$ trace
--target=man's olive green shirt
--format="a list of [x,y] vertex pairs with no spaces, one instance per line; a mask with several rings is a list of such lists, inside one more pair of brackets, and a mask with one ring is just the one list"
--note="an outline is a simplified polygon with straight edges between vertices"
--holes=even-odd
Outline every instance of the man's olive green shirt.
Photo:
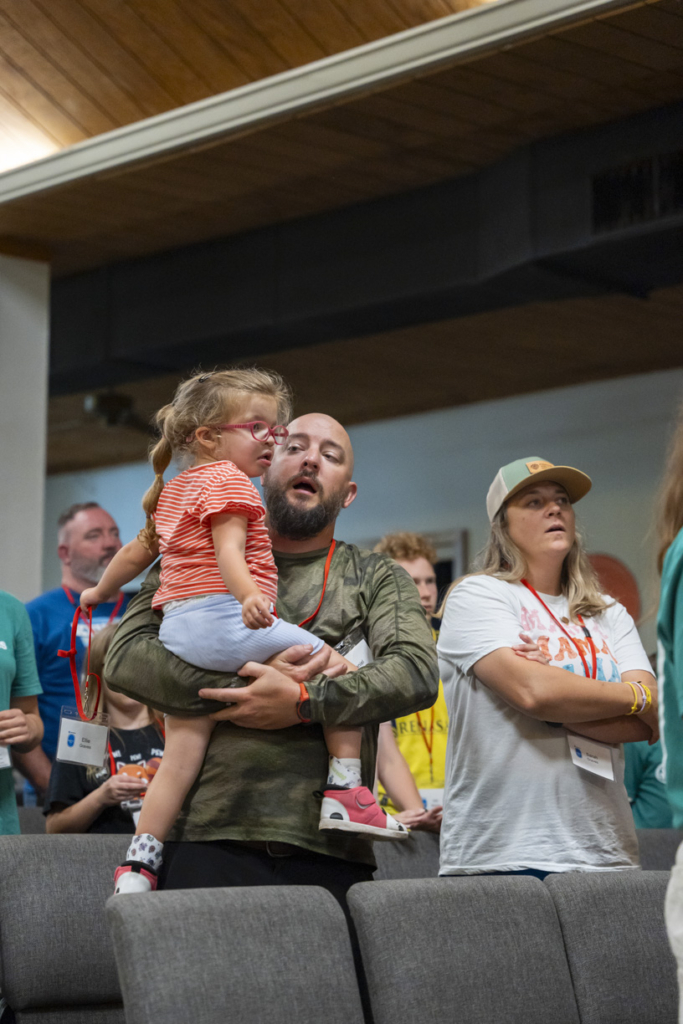
[[[202,769],[185,802],[170,839],[182,841],[238,840],[280,841],[341,858],[373,864],[371,842],[352,835],[319,830],[320,799],[314,794],[324,788],[329,760],[321,725],[363,726],[362,767],[364,784],[373,787],[378,723],[426,709],[434,703],[438,690],[438,670],[434,642],[414,584],[406,572],[386,555],[363,551],[339,541],[332,559],[326,592],[319,612],[307,628],[333,646],[360,626],[375,659],[370,665],[336,679],[320,674],[308,683],[312,722],[278,730],[254,730],[223,722],[215,727]],[[150,605],[159,583],[159,569],[155,565],[124,615],[107,656],[104,675],[109,686],[169,714],[200,715],[224,708],[226,704],[197,697],[201,687],[244,686],[244,678],[199,669],[169,653],[157,638],[161,617]],[[277,612],[282,618],[298,624],[314,612],[321,595],[327,549],[297,555],[274,553],[279,574]]]

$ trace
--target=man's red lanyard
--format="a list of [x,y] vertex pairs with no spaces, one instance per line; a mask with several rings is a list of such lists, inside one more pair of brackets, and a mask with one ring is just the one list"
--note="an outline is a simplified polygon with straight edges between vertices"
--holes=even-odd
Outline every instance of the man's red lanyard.
[[[77,653],[76,640],[79,621],[82,613],[79,605],[75,612],[72,624],[71,637],[71,646],[69,650],[57,650],[58,657],[68,657],[79,716],[84,721],[92,721],[98,713],[101,693],[101,682],[98,674],[90,672],[90,653],[92,634],[92,609],[89,607],[87,620],[89,630],[87,652],[87,664],[85,686],[85,702],[81,698],[81,691],[76,666],[76,657]],[[96,694],[92,714],[88,714],[90,701],[90,692],[91,678],[96,684]]]
[[[326,590],[332,558],[336,547],[336,540],[332,539],[324,567],[324,572],[322,592],[317,606],[312,614],[298,624],[302,627],[314,620],[318,614],[322,605]],[[308,724],[309,719],[303,717],[300,710],[303,702],[309,700],[309,695],[305,682],[299,682],[300,694],[300,700],[297,704],[297,715],[303,723]]]
[[[113,609],[108,619],[108,624],[110,624],[114,621],[120,610],[123,604],[125,597],[124,593],[121,592]],[[78,602],[67,586],[63,585],[62,588],[72,606],[76,606]],[[81,612],[80,617],[85,621],[87,621],[85,615]]]
[[597,653],[595,645],[591,635],[585,624],[581,615],[577,615],[578,621],[588,641],[590,647],[592,659],[592,670],[589,674],[588,664],[579,644],[577,642],[565,628],[531,585],[525,579],[521,579],[522,584],[532,593],[563,632],[569,639],[577,650],[583,664],[586,678],[597,679]]
[[323,585],[321,596],[318,604],[314,612],[298,624],[301,628],[308,623],[315,619],[322,605],[327,585],[331,562],[334,551],[336,547],[336,540],[333,539],[330,546],[325,563]]

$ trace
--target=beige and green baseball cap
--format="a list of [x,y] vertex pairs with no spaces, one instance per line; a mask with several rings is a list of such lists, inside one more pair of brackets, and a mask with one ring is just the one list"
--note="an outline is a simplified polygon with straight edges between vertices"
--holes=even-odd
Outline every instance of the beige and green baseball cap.
[[591,478],[577,469],[566,466],[556,466],[548,461],[536,456],[521,458],[500,468],[488,491],[486,503],[489,520],[492,521],[504,502],[531,483],[546,480],[562,485],[565,489],[571,503],[575,503],[587,494],[592,486]]

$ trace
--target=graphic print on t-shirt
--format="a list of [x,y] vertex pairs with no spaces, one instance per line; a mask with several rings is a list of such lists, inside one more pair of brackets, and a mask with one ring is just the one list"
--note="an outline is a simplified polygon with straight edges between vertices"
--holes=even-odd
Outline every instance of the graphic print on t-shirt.
[[[125,751],[119,742],[118,748],[112,745],[112,755],[117,775],[126,775],[132,778],[144,780],[149,784],[158,770],[163,754],[163,749],[158,747],[150,747],[146,761],[141,753],[129,753]],[[135,817],[135,812],[141,809],[143,795],[130,800],[122,801],[120,807]],[[109,764],[95,775],[95,780],[99,785],[109,777],[110,766]]]
[[[571,641],[543,607],[530,594],[530,600],[537,606],[531,607],[523,601],[520,620],[522,628],[537,644],[551,667],[557,667],[585,676],[584,666],[576,647],[580,649],[590,669],[592,665],[592,654],[589,641],[578,624],[567,621],[565,616],[561,621],[564,628],[571,636]],[[609,647],[607,634],[598,621],[592,619],[590,629],[597,656],[596,667],[596,680],[619,682],[621,678],[616,658]],[[548,598],[544,596],[544,600],[548,603]]]

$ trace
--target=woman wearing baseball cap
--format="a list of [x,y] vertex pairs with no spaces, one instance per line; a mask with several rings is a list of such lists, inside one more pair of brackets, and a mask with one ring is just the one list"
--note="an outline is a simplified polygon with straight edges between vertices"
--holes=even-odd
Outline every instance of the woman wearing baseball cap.
[[[449,705],[450,729],[441,842],[441,875],[485,873],[525,873],[542,877],[551,872],[638,868],[638,846],[623,777],[624,763],[618,743],[657,738],[656,684],[634,623],[623,606],[602,595],[576,530],[573,505],[591,489],[590,478],[577,469],[529,456],[502,467],[491,484],[486,503],[492,530],[478,571],[454,584],[446,599],[438,648],[441,673]],[[520,632],[529,640],[520,646]]]

